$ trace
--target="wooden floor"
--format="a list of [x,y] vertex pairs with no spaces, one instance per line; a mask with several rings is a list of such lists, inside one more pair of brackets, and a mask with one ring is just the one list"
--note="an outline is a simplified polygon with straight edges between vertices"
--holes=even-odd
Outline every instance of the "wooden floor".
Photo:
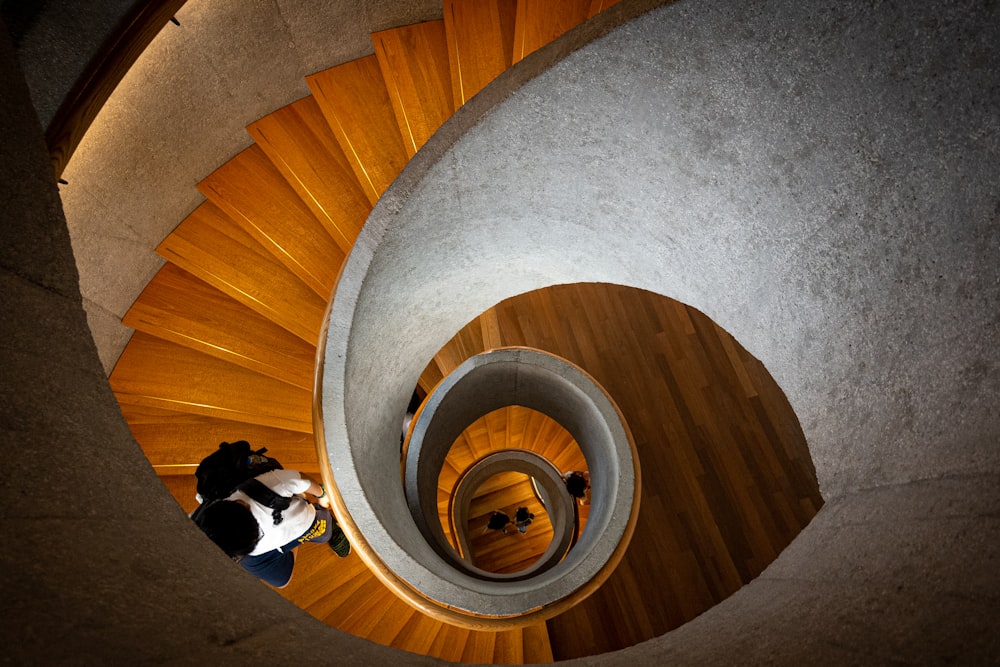
[[[822,504],[806,443],[788,402],[762,365],[704,315],[671,299],[640,290],[601,284],[582,284],[548,288],[510,299],[495,307],[502,345],[527,345],[557,354],[581,366],[606,388],[619,405],[635,437],[642,470],[642,494],[637,528],[627,555],[611,578],[582,604],[547,623],[556,660],[612,651],[657,636],[697,616],[758,575],[811,519]],[[467,350],[475,344],[475,322],[458,336]]]
[[[506,68],[616,0],[443,0],[443,21],[395,28],[372,35],[376,54],[317,73],[305,80],[312,94],[248,126],[253,143],[197,185],[206,200],[156,248],[166,262],[122,321],[136,330],[109,380],[132,432],[166,485],[186,510],[194,509],[194,466],[223,440],[248,439],[293,468],[318,478],[312,411],[315,354],[332,287],[368,212],[409,159],[448,115]],[[643,482],[637,530],[621,565],[596,593],[575,608],[545,623],[500,633],[471,631],[434,621],[395,598],[354,555],[341,560],[320,544],[300,548],[295,576],[282,594],[325,623],[376,642],[452,661],[513,664],[577,657],[618,649],[663,633],[698,615],[756,576],[814,515],[821,502],[801,430],[785,399],[761,365],[701,314],[663,296],[609,285],[568,285],[540,290],[504,301],[479,316],[433,357],[419,379],[424,393],[471,355],[501,345],[524,345],[552,352],[581,366],[602,383],[621,408],[638,445]],[[439,479],[439,512],[446,526],[449,493],[461,472],[485,453],[508,447],[532,448],[565,472],[587,468],[579,449],[563,428],[529,410],[513,408],[479,419],[453,445]],[[521,568],[545,540],[545,518],[539,516],[526,535],[486,536],[475,548],[481,563],[502,569]],[[502,485],[495,491],[516,504],[531,502],[522,490]]]

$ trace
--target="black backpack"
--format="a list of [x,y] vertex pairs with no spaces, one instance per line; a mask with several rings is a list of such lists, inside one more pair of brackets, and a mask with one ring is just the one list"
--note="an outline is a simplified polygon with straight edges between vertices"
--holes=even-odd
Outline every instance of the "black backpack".
[[275,526],[282,522],[281,512],[289,507],[292,499],[275,493],[268,487],[254,478],[268,471],[282,468],[281,464],[275,459],[265,455],[266,449],[252,450],[249,442],[240,440],[232,443],[222,442],[217,450],[202,460],[195,473],[197,480],[197,491],[202,499],[202,504],[192,513],[191,518],[197,522],[204,508],[215,501],[227,498],[236,490],[240,490],[257,502],[272,509]]

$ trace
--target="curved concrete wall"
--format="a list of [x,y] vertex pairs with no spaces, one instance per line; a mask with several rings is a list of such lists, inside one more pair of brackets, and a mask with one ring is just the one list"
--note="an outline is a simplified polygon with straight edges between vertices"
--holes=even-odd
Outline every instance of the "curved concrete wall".
[[[399,242],[429,221],[429,207],[440,204],[444,226],[431,230],[422,250],[455,250],[435,263],[462,277],[502,265],[507,285],[481,277],[443,296],[411,293],[408,307],[392,315],[410,352],[424,358],[467,318],[508,293],[563,280],[617,280],[680,298],[706,311],[760,357],[787,392],[810,442],[827,503],[813,522],[762,576],[725,602],[673,633],[585,664],[701,663],[989,663],[998,661],[1000,494],[995,406],[998,386],[998,139],[1000,18],[994,5],[967,2],[909,4],[903,9],[858,2],[811,10],[791,3],[698,2],[676,4],[622,29],[528,85],[449,150],[446,138],[431,144],[379,209],[385,236],[367,249],[378,257],[364,300],[383,308],[393,299],[380,294],[406,254]],[[336,654],[338,664],[379,664],[399,655],[322,626],[243,575],[203,542],[161,488],[120,420],[86,329],[64,226],[26,87],[5,39],[0,41],[1,187],[8,225],[2,240],[4,425],[10,460],[3,470],[2,635],[11,662],[26,664],[102,661],[256,663]],[[352,430],[398,423],[408,395],[383,385],[392,404],[370,415],[351,400]],[[418,362],[393,356],[387,363],[405,386]],[[353,350],[368,355],[363,336],[375,323],[361,320],[351,328]],[[480,116],[467,111],[447,130],[457,137]],[[521,260],[502,252],[523,249],[526,234],[539,246]],[[420,296],[433,309],[433,318],[413,321]],[[465,223],[454,246],[444,243],[460,213]],[[407,655],[410,665],[433,662]]]
[[[376,208],[348,265],[330,323],[344,374],[324,390],[335,404],[327,442],[350,442],[356,468],[378,471],[382,443],[390,443],[412,386],[431,355],[471,318],[503,298],[548,285],[577,281],[615,282],[666,294],[704,310],[765,362],[800,416],[828,505],[791,549],[756,583],[691,629],[631,651],[688,656],[790,656],[847,634],[856,645],[833,650],[830,660],[923,658],[929,630],[952,638],[948,650],[983,650],[996,615],[997,576],[988,567],[998,548],[981,535],[961,537],[975,522],[995,541],[998,523],[980,513],[998,501],[998,313],[998,57],[1000,25],[994,10],[974,5],[870,8],[855,2],[817,13],[787,1],[736,7],[727,1],[672,4],[571,55],[488,113],[474,105],[433,140]],[[872,623],[905,639],[879,648],[871,637]],[[715,640],[718,620],[732,626],[726,647]],[[907,567],[893,568],[903,553]]]

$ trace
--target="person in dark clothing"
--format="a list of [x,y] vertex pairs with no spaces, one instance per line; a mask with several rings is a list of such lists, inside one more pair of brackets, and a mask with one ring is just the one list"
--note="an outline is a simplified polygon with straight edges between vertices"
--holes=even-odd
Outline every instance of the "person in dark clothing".
[[586,473],[578,471],[573,471],[564,475],[563,479],[568,492],[581,504],[586,504],[587,492],[589,489],[589,481]]
[[515,522],[517,529],[521,534],[526,533],[527,526],[531,523],[534,517],[533,513],[529,512],[527,507],[520,507],[516,509],[515,518]]
[[487,528],[489,530],[498,530],[505,534],[506,534],[506,528],[511,522],[511,518],[506,513],[498,511],[494,511],[491,516]]

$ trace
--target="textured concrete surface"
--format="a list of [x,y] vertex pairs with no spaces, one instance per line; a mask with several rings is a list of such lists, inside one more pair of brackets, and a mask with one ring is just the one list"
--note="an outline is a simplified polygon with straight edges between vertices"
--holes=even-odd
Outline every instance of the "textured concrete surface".
[[[728,1],[675,4],[630,24],[532,80],[449,148],[445,136],[407,171],[372,216],[364,235],[378,242],[363,278],[349,335],[347,383],[360,430],[378,422],[384,390],[398,403],[405,390],[378,386],[370,377],[415,380],[423,363],[459,328],[486,307],[515,294],[564,281],[616,282],[668,295],[705,311],[761,359],[788,395],[809,442],[824,496],[925,477],[998,471],[1000,421],[991,407],[1000,391],[1000,304],[997,105],[997,47],[1000,25],[994,10],[976,6],[903,12],[846,5],[819,15],[778,3],[735,9]],[[383,328],[389,312],[397,326]]]
[[74,2],[70,0],[20,0],[16,2],[4,2],[3,14],[10,19],[9,28],[15,40],[18,55],[39,121],[43,127],[47,126],[91,59],[137,0],[103,0],[99,2]]
[[[759,579],[680,630],[626,650],[575,664],[945,664],[991,664],[1000,661],[998,555],[998,315],[1000,311],[1000,146],[1000,7],[979,2],[841,3],[817,9],[792,2],[679,2],[619,30],[513,93],[536,65],[526,62],[451,124],[392,189],[357,257],[373,259],[358,306],[393,306],[392,280],[405,278],[411,299],[391,320],[399,324],[400,356],[373,358],[372,319],[334,323],[352,338],[351,388],[391,370],[400,386],[371,383],[385,413],[353,403],[338,418],[350,417],[352,436],[395,430],[422,361],[470,316],[509,293],[563,280],[614,280],[668,294],[703,309],[767,364],[801,418],[827,503],[814,521]],[[3,278],[3,427],[9,463],[3,470],[2,637],[9,661],[18,664],[129,662],[251,664],[335,654],[338,664],[433,663],[397,654],[321,626],[241,573],[200,539],[156,481],[117,413],[84,321],[67,241],[27,87],[5,40],[0,40],[0,180],[5,224],[0,251]],[[99,218],[123,205],[108,196],[137,197],[158,181],[147,175],[89,196]],[[144,225],[172,226],[135,205],[142,230],[117,237],[122,245],[157,236]],[[112,238],[130,218],[123,209],[92,233]],[[415,281],[399,260],[424,257]],[[427,236],[409,250],[403,244],[424,227]],[[149,170],[175,187],[169,168]]]

